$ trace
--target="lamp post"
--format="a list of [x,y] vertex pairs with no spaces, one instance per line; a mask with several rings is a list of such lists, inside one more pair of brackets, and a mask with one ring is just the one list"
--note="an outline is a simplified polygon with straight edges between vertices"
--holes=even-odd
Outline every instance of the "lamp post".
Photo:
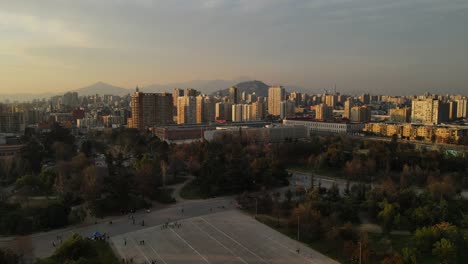
[[300,216],[298,216],[298,220],[297,231],[297,240],[300,241]]
[[362,246],[361,241],[357,242],[359,243],[359,264],[363,263],[362,262]]
[[258,198],[255,198],[255,219],[257,219],[258,211]]

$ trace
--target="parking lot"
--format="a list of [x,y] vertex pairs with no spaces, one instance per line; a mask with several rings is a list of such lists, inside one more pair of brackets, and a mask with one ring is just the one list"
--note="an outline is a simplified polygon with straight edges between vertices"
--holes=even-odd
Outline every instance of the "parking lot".
[[165,224],[151,227],[111,237],[111,244],[119,257],[128,261],[133,260],[133,263],[150,263],[152,262],[170,264],[195,263],[282,263],[286,264],[313,263],[338,263],[317,252],[306,247],[266,226],[237,210],[229,210],[221,212],[188,218],[175,223],[171,222],[167,228]]

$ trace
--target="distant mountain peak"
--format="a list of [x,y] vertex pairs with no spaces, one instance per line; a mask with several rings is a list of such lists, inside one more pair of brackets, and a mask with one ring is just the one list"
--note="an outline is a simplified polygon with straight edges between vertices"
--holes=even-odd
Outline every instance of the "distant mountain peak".
[[[234,85],[232,85],[238,89],[238,93],[240,93],[244,92],[252,94],[254,93],[259,96],[264,96],[262,97],[268,96],[268,92],[269,86],[263,82],[258,80],[254,80],[250,81],[246,81],[238,83]],[[229,88],[228,88],[217,91],[213,94],[218,94],[222,96],[227,96],[229,93]]]
[[88,86],[75,90],[73,91],[78,92],[79,95],[91,95],[98,94],[102,95],[106,94],[117,95],[125,95],[131,93],[131,90],[125,88],[119,87],[100,81]]

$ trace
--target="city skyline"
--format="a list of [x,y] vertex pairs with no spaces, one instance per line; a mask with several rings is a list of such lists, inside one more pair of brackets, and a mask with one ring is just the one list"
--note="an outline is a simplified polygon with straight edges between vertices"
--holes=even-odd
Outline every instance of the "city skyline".
[[337,85],[341,92],[365,91],[377,94],[420,94],[425,92],[462,93],[467,90],[468,48],[465,44],[468,40],[463,27],[468,21],[468,3],[461,1],[391,1],[306,1],[300,0],[292,2],[274,1],[213,0],[197,1],[49,1],[39,3],[28,1],[12,1],[0,4],[0,70],[0,94],[23,93],[58,93],[79,88],[101,80],[126,88],[155,84],[214,79],[231,80],[243,75],[274,85],[295,85],[314,92]]

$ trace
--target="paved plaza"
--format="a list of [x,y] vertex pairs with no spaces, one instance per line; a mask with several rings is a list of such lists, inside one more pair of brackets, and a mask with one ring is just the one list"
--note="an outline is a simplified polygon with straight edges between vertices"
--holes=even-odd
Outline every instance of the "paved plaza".
[[151,263],[151,261],[168,264],[199,263],[227,264],[232,263],[282,263],[286,264],[313,263],[337,263],[337,262],[297,242],[266,226],[237,210],[228,210],[185,219],[175,222],[170,222],[168,226],[164,224],[126,233],[111,237],[111,244],[120,259],[133,260],[133,263]]

